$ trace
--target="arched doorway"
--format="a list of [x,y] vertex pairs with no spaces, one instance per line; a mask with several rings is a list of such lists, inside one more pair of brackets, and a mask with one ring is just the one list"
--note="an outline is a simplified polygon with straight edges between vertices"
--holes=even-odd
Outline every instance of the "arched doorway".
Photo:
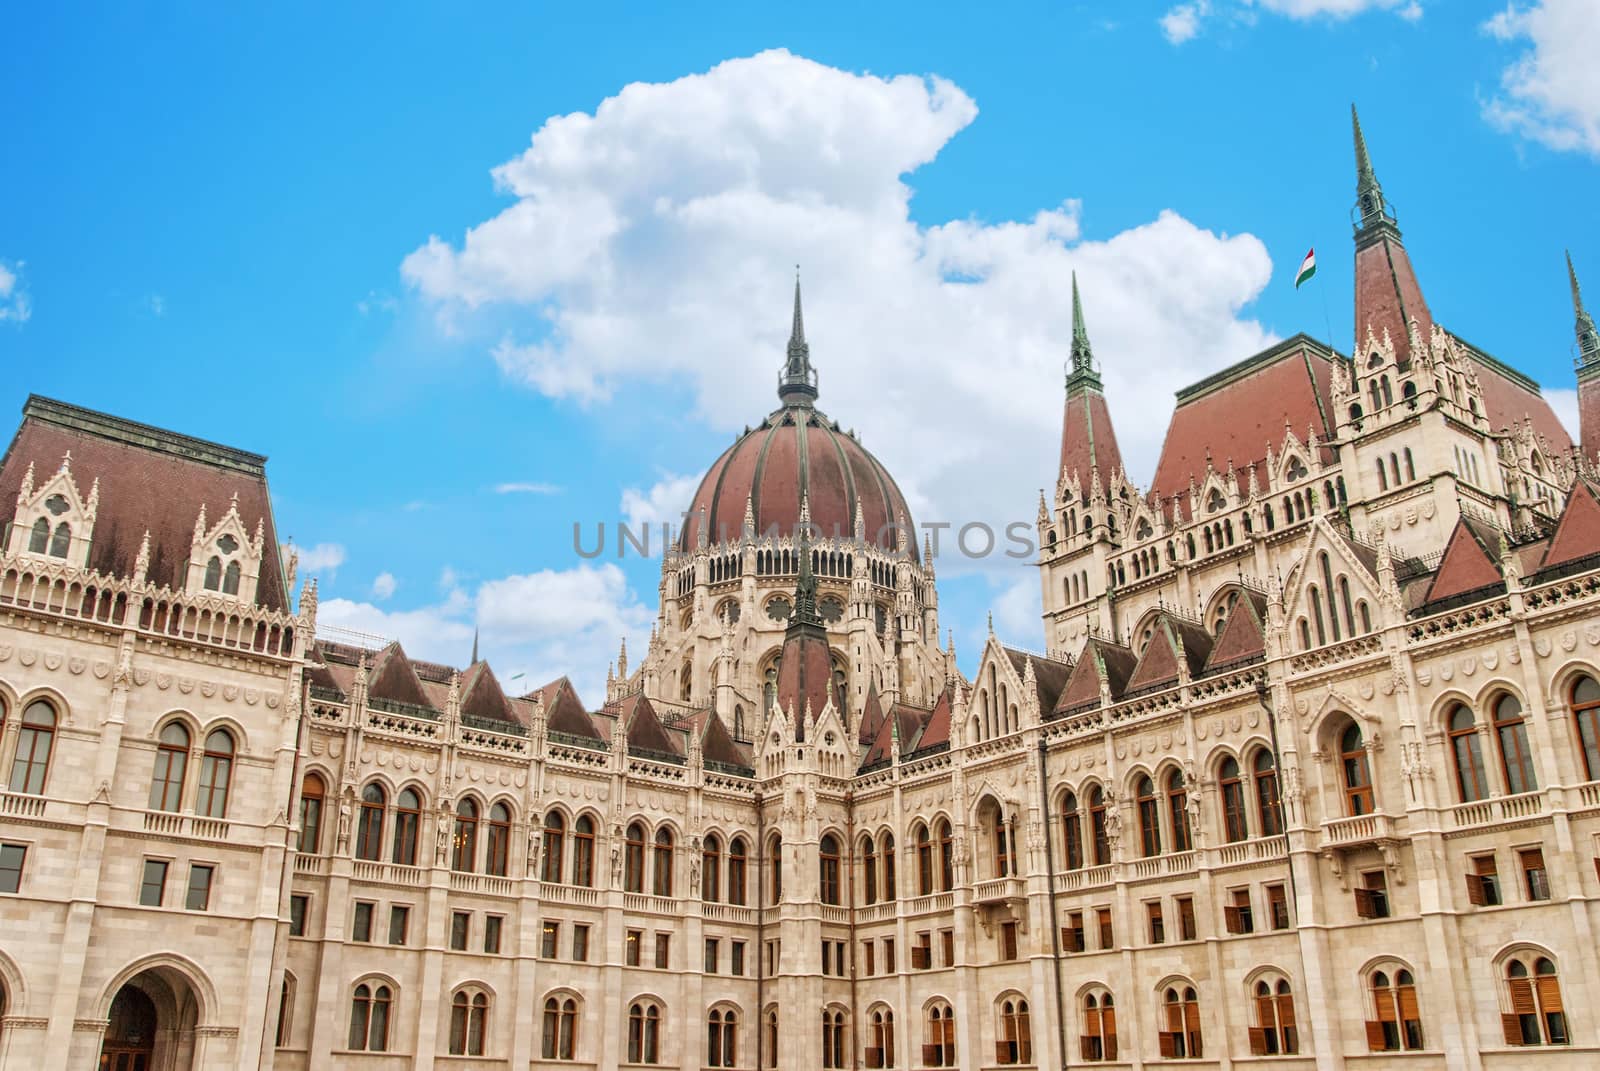
[[191,1071],[198,1066],[195,1029],[199,1021],[200,1003],[192,983],[180,970],[164,965],[140,969],[117,990],[111,1002],[97,1071]]
[[99,1063],[99,1071],[149,1071],[154,1053],[157,1019],[155,1004],[148,995],[130,983],[122,988],[113,1000]]

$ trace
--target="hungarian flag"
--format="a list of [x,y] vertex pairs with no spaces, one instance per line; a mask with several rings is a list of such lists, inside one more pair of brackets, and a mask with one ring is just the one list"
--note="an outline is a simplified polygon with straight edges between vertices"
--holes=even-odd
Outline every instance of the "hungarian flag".
[[1295,279],[1295,288],[1297,289],[1305,282],[1311,279],[1315,273],[1316,267],[1314,249],[1308,251],[1297,272]]

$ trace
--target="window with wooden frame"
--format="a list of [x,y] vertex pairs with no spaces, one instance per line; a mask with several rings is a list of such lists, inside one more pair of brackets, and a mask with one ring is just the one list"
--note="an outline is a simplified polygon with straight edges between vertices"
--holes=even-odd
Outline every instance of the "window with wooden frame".
[[1171,848],[1173,852],[1186,852],[1192,848],[1191,832],[1187,804],[1188,798],[1183,773],[1180,769],[1174,768],[1168,772],[1164,782],[1164,793],[1166,798]]
[[1285,930],[1290,928],[1290,919],[1285,884],[1270,884],[1264,886],[1269,910],[1269,925],[1274,930]]
[[542,1058],[549,1060],[571,1060],[575,1058],[577,1037],[578,1007],[576,1000],[569,996],[549,996],[545,1002],[541,1046]]
[[929,1006],[926,1015],[926,1032],[922,1052],[922,1066],[931,1067],[956,1066],[956,1051],[953,1012],[949,1005],[941,1001]]
[[1064,795],[1062,807],[1063,811],[1062,819],[1063,827],[1065,869],[1070,870],[1080,869],[1084,866],[1082,823],[1076,795],[1069,791]]
[[1104,989],[1096,989],[1084,995],[1082,1001],[1083,1025],[1080,1037],[1080,1055],[1085,1062],[1103,1062],[1116,1060],[1118,1055],[1118,1039],[1113,995]]
[[824,1009],[822,1013],[822,1066],[826,1069],[841,1069],[845,1067],[845,1018],[843,1010],[831,1009]]
[[1570,705],[1586,778],[1590,781],[1600,780],[1600,684],[1592,677],[1585,675],[1577,678],[1570,689]]
[[819,845],[819,889],[823,904],[836,906],[841,903],[840,858],[839,842],[836,836],[831,833],[823,835]]
[[1255,1009],[1256,1026],[1249,1028],[1250,1051],[1254,1055],[1292,1055],[1298,1053],[1298,1039],[1293,998],[1289,982],[1283,978],[1274,979],[1266,978],[1255,983],[1253,998]]
[[639,967],[641,963],[641,948],[643,936],[643,930],[630,929],[625,932],[625,966]]
[[874,941],[868,939],[861,942],[862,960],[862,975],[870,977],[876,973],[876,947]]
[[919,822],[912,833],[916,860],[918,894],[925,896],[934,892],[934,868],[933,845],[928,828]]
[[1062,928],[1062,942],[1064,951],[1073,953],[1086,951],[1086,936],[1083,912],[1070,912],[1068,916],[1068,925]]
[[1253,932],[1253,912],[1249,887],[1230,889],[1228,903],[1224,905],[1225,930],[1231,934],[1249,934]]
[[868,1068],[895,1068],[894,1016],[892,1010],[885,1008],[878,1008],[871,1013],[869,1028],[869,1044],[865,1051],[865,1063]]
[[1193,898],[1188,895],[1174,898],[1179,920],[1179,934],[1180,940],[1187,941],[1197,940],[1197,924]]
[[1141,775],[1136,781],[1134,789],[1140,839],[1141,853],[1145,858],[1161,854],[1161,837],[1159,821],[1159,808],[1153,781],[1147,776]]
[[1507,1003],[1508,1010],[1501,1015],[1505,1044],[1516,1046],[1556,1045],[1571,1044],[1558,977],[1554,963],[1548,957],[1525,955],[1511,959],[1506,965]]
[[932,956],[931,943],[931,931],[921,931],[915,934],[913,943],[910,950],[912,968],[918,970],[927,970],[931,965]]
[[1247,839],[1249,835],[1244,790],[1239,763],[1231,755],[1223,760],[1219,770],[1219,784],[1225,840],[1235,842]]
[[1028,1001],[1015,996],[1010,996],[1003,1000],[997,1008],[999,1018],[996,1045],[996,1062],[1003,1065],[1032,1064],[1031,1026]]
[[1261,836],[1275,836],[1281,834],[1284,828],[1281,801],[1279,796],[1277,774],[1272,753],[1265,748],[1261,748],[1256,751],[1252,764]]
[[642,893],[644,889],[645,857],[645,831],[642,823],[634,822],[627,826],[624,849],[624,892]]
[[562,883],[565,856],[565,836],[566,824],[564,816],[556,811],[552,811],[545,816],[543,827],[543,856],[540,874],[540,881],[548,883]]
[[1148,937],[1149,944],[1165,944],[1165,929],[1161,902],[1158,900],[1146,902]]
[[1470,903],[1475,906],[1497,906],[1503,903],[1495,855],[1489,853],[1468,858],[1469,871],[1466,875],[1467,896]]
[[1099,866],[1111,863],[1105,800],[1103,790],[1097,785],[1090,790],[1089,799],[1089,806],[1093,855],[1093,865]]
[[1370,1051],[1417,1051],[1423,1049],[1423,1035],[1414,980],[1408,968],[1397,967],[1372,971],[1367,982],[1375,1018],[1366,1022],[1366,1036]]
[[1477,724],[1473,710],[1464,704],[1458,704],[1453,709],[1448,720],[1449,745],[1455,770],[1459,798],[1463,802],[1472,802],[1487,798],[1491,794],[1482,756]]
[[942,966],[947,967],[954,967],[955,960],[954,930],[948,928],[940,931],[940,935],[943,955]]
[[1519,863],[1523,876],[1524,893],[1529,901],[1544,901],[1550,899],[1551,893],[1548,876],[1541,848],[1529,848],[1518,850]]
[[1351,721],[1340,737],[1340,768],[1345,799],[1346,813],[1352,817],[1373,813],[1375,802],[1368,755],[1362,733],[1358,725]]
[[1000,959],[1004,961],[1013,961],[1019,958],[1018,925],[1016,921],[1001,922],[999,944]]
[[1198,1059],[1203,1057],[1203,1044],[1196,990],[1190,986],[1170,986],[1164,991],[1160,1013],[1164,1017],[1165,1029],[1158,1032],[1158,1045],[1161,1056],[1166,1059]]
[[1390,907],[1385,873],[1381,870],[1363,871],[1360,876],[1361,884],[1354,892],[1357,917],[1365,919],[1378,919],[1390,917]]
[[556,959],[558,954],[560,927],[560,922],[556,920],[544,920],[542,924],[540,957],[546,959]]
[[1527,734],[1527,722],[1520,701],[1508,693],[1498,698],[1494,705],[1493,721],[1508,793],[1517,794],[1537,790],[1538,784]]
[[1114,948],[1114,935],[1112,921],[1112,909],[1108,907],[1096,908],[1096,913],[1099,938],[1099,947],[1103,950],[1109,950]]

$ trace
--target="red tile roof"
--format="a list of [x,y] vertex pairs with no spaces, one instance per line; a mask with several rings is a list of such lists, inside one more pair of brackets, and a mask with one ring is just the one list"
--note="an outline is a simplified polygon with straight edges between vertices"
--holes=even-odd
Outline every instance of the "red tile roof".
[[1429,604],[1500,583],[1503,578],[1497,564],[1498,546],[1491,555],[1489,539],[1493,538],[1488,532],[1480,532],[1467,518],[1460,518],[1448,542],[1423,602]]
[[460,708],[462,714],[484,719],[520,722],[487,662],[478,661],[466,670],[461,683]]
[[1179,666],[1180,650],[1190,677],[1195,678],[1203,674],[1205,663],[1213,645],[1212,638],[1201,625],[1178,618],[1169,613],[1163,613],[1156,619],[1154,632],[1127,683],[1127,691],[1132,692],[1175,684],[1180,679]]
[[540,697],[544,705],[547,728],[551,731],[600,739],[604,739],[574,689],[569,679],[565,675],[537,690],[535,694]]
[[1229,612],[1226,621],[1205,663],[1206,672],[1240,664],[1265,656],[1264,634],[1266,611],[1266,600],[1256,593],[1246,591]]
[[1355,330],[1357,340],[1365,346],[1369,326],[1375,338],[1382,340],[1386,329],[1395,348],[1397,361],[1402,365],[1410,364],[1411,350],[1407,325],[1410,319],[1416,319],[1420,338],[1425,346],[1431,337],[1433,321],[1407,253],[1396,231],[1389,227],[1381,227],[1374,232],[1375,240],[1363,242],[1359,237],[1355,263]]
[[776,685],[776,701],[794,719],[797,739],[803,739],[807,725],[801,723],[809,718],[812,722],[820,716],[832,693],[832,663],[826,635],[820,627],[808,628],[791,626],[783,642]]
[[1136,658],[1129,648],[1104,639],[1090,637],[1087,641],[1083,651],[1074,664],[1074,668],[1051,713],[1059,715],[1099,705],[1102,697],[1102,681],[1106,684],[1113,700],[1120,699],[1127,689],[1129,679],[1137,664]]
[[1092,484],[1092,476],[1097,472],[1102,487],[1109,488],[1112,475],[1125,469],[1105,398],[1100,391],[1087,387],[1079,387],[1068,392],[1064,405],[1059,473],[1062,479],[1075,475],[1085,493]]
[[1071,663],[1062,662],[1040,655],[1001,646],[1019,678],[1025,679],[1027,666],[1030,662],[1034,668],[1036,693],[1041,713],[1047,713],[1053,709],[1074,668]]
[[1585,479],[1579,479],[1574,483],[1539,568],[1548,568],[1583,559],[1600,553],[1600,503],[1595,490]]
[[131,576],[145,530],[151,535],[149,581],[181,589],[186,579],[182,571],[191,550],[195,522],[203,504],[211,524],[223,517],[236,493],[238,514],[249,532],[262,522],[264,551],[256,603],[271,610],[289,610],[265,472],[265,457],[33,395],[23,407],[23,420],[0,463],[0,502],[13,505],[30,462],[38,482],[55,473],[70,450],[72,475],[85,496],[96,478],[100,484],[100,498],[88,565],[108,575]]
[[370,666],[368,677],[368,693],[371,697],[430,707],[436,707],[397,640],[384,647]]

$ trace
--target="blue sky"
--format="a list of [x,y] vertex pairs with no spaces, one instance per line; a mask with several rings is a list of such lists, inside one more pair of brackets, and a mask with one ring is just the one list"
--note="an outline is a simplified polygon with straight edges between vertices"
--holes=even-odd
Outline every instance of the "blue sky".
[[[658,562],[585,563],[572,550],[572,524],[668,514],[723,445],[772,406],[794,263],[802,263],[821,403],[891,466],[921,519],[1032,519],[1038,488],[1053,483],[1069,272],[1076,269],[1132,476],[1148,479],[1175,389],[1299,330],[1350,346],[1350,103],[1358,102],[1377,168],[1438,319],[1557,390],[1569,390],[1572,325],[1560,253],[1568,246],[1600,296],[1599,12],[1589,0],[1502,5],[1398,0],[1198,0],[1182,4],[912,5],[662,5],[639,9],[532,5],[279,5],[247,16],[209,5],[14,10],[0,39],[0,85],[9,104],[0,210],[0,412],[39,392],[268,454],[278,529],[315,559],[330,619],[400,639],[425,657],[464,660],[476,625],[502,676],[569,673],[593,694],[619,636],[649,632]],[[970,662],[990,608],[1007,639],[1041,647],[1034,573],[1013,562],[940,562],[943,621]],[[1296,294],[1292,274],[1307,246],[1318,248],[1319,277]]]

